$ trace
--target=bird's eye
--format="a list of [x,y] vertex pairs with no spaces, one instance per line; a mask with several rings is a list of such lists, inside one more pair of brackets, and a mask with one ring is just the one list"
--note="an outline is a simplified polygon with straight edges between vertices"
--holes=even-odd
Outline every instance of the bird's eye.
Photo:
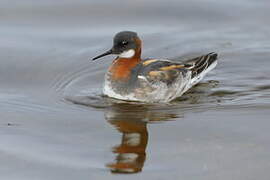
[[123,41],[122,40],[121,45],[125,46],[129,43],[127,41]]

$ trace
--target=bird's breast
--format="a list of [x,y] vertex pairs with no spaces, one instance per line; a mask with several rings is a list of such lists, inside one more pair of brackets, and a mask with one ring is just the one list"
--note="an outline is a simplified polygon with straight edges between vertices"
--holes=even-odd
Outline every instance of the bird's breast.
[[139,63],[140,59],[133,58],[117,58],[112,64],[109,69],[108,72],[110,74],[111,78],[111,80],[118,81],[128,81],[130,78],[132,74],[132,69]]

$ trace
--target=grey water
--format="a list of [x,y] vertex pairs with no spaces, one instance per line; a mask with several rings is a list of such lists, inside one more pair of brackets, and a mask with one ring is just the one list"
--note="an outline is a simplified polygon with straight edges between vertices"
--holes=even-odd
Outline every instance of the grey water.
[[[270,31],[269,14],[270,2],[266,0],[179,1],[175,0],[163,1],[159,0],[139,1],[141,0],[126,1],[116,0],[108,2],[104,0],[97,1],[89,0],[36,1],[32,0],[0,0],[0,176],[2,180],[57,179],[150,179],[204,179],[208,180],[235,179],[240,180],[255,179],[268,180],[270,175],[270,118]],[[94,62],[89,59],[111,48],[113,35],[122,30],[136,31],[143,41],[143,57],[184,59],[211,52],[217,52],[219,56],[219,64],[203,81],[180,98],[168,104],[149,104],[124,102],[108,98],[102,96],[102,87],[104,75],[114,56],[109,56]]]

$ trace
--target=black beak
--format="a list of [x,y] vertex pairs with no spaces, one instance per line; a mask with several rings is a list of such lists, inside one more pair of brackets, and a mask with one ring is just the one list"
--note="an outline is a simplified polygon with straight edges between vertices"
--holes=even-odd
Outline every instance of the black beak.
[[111,48],[110,50],[100,55],[93,58],[92,60],[95,60],[104,56],[108,55],[113,54],[113,52]]

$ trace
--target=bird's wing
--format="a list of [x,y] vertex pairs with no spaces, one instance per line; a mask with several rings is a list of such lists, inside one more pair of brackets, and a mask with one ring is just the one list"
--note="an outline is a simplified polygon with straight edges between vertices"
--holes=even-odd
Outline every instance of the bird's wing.
[[189,66],[189,68],[192,72],[192,78],[193,78],[199,75],[208,70],[209,72],[211,66],[213,69],[213,65],[215,65],[217,60],[217,54],[212,52],[213,53],[211,53],[189,60],[182,62],[188,66]]
[[147,80],[151,82],[155,82],[160,81],[164,82],[168,85],[172,83],[180,76],[186,77],[188,75],[187,74],[191,75],[191,79],[196,79],[196,77],[200,77],[198,81],[209,71],[216,65],[217,55],[216,53],[211,53],[192,59],[181,62],[176,62],[168,60],[156,59],[148,59],[143,61],[142,64],[142,70],[138,77]]
[[163,82],[167,84],[171,84],[180,76],[185,76],[188,71],[188,68],[191,66],[175,62],[169,60],[151,59],[147,59],[149,60],[144,60],[142,63],[142,69],[138,77],[138,78],[147,80],[150,82],[159,82],[159,81]]

